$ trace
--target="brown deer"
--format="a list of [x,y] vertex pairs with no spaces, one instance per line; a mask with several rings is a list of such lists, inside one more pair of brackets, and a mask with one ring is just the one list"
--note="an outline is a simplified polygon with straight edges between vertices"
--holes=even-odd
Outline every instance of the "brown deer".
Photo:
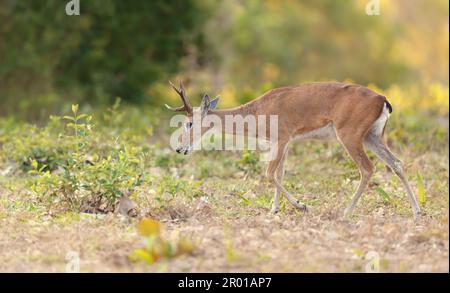
[[[203,98],[199,110],[203,119],[209,115],[215,115],[224,121],[226,115],[278,115],[278,128],[277,145],[273,158],[269,163],[266,173],[268,180],[276,189],[271,212],[276,213],[280,210],[279,198],[282,193],[294,207],[303,210],[307,210],[306,205],[295,199],[281,184],[284,174],[284,164],[287,154],[287,144],[294,139],[337,139],[357,165],[360,172],[360,183],[353,197],[344,214],[348,215],[352,212],[358,200],[365,189],[374,171],[374,167],[365,152],[364,146],[375,153],[402,181],[415,217],[419,215],[421,211],[413,192],[407,179],[402,162],[390,151],[385,142],[383,137],[387,121],[393,109],[385,97],[365,87],[359,85],[334,82],[321,82],[273,89],[258,98],[236,108],[215,110],[219,99],[210,100],[207,94]],[[183,106],[175,108],[165,105],[168,109],[178,112],[185,112],[187,116],[182,137],[176,150],[179,153],[188,154],[192,151],[194,140],[192,136],[194,110],[189,101],[182,84],[178,88],[171,84],[174,90],[178,93],[182,100]],[[230,134],[237,134],[234,127]],[[206,130],[202,125],[202,131]]]

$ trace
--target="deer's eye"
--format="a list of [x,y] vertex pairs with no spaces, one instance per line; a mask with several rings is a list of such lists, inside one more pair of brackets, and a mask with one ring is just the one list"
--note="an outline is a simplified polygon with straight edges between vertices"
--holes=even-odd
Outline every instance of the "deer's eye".
[[189,129],[192,127],[192,122],[187,122],[186,124],[186,128]]

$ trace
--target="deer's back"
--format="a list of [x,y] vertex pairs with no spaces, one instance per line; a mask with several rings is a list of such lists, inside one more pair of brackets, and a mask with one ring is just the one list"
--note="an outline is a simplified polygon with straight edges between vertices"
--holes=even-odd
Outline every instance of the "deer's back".
[[344,123],[349,119],[363,119],[367,112],[376,113],[377,118],[381,111],[387,98],[367,88],[359,85],[334,82],[317,82],[296,86],[276,88],[271,90],[255,100],[251,102],[251,106],[255,108],[257,113],[261,115],[278,115],[279,123],[291,128],[293,127],[298,128],[298,132],[308,131],[322,127],[330,123],[337,125]]

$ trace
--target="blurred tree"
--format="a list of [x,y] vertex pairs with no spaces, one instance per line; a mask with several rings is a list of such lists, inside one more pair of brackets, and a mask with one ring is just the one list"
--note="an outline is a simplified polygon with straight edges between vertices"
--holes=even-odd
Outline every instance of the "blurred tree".
[[[81,1],[81,16],[66,16],[65,11],[66,1],[54,0],[38,1],[0,0],[0,16],[1,20],[0,33],[0,89],[28,89],[36,94],[52,87],[96,101],[102,98],[113,99],[118,96],[127,101],[142,102],[146,96],[145,89],[154,82],[177,71],[180,59],[185,55],[188,47],[192,45],[201,47],[204,43],[201,28],[206,19],[207,13],[206,6],[195,0],[172,0],[132,1],[110,0]],[[4,92],[0,92],[0,97],[8,95]]]
[[[295,84],[301,81],[340,80],[350,79],[361,84],[375,83],[383,87],[396,82],[402,82],[408,79],[408,64],[393,54],[395,49],[395,42],[398,32],[395,27],[387,25],[386,20],[381,17],[371,17],[365,14],[364,6],[358,6],[357,1],[339,0],[260,1],[251,0],[247,1],[225,1],[219,15],[212,19],[209,40],[222,56],[230,56],[234,58],[223,58],[222,71],[238,87],[249,83],[254,87],[269,81],[273,86]],[[221,34],[216,33],[222,27]]]
[[200,96],[194,93],[210,91],[224,95],[222,106],[229,106],[247,101],[271,87],[296,84],[309,81],[348,80],[365,85],[374,84],[384,89],[393,84],[426,84],[433,82],[448,84],[448,0],[411,0],[381,1],[381,16],[368,16],[364,11],[368,1],[358,0],[221,0],[122,1],[118,0],[81,0],[81,16],[67,16],[64,11],[67,1],[57,0],[34,1],[14,0],[0,0],[0,98],[2,102],[1,112],[16,110],[22,111],[54,107],[54,111],[58,111],[58,101],[67,97],[77,97],[93,103],[109,102],[119,96],[126,101],[137,103],[148,101],[159,104],[171,97],[178,102],[178,97],[170,91],[166,79],[176,74],[185,80],[194,80],[189,86],[189,95],[196,102]]

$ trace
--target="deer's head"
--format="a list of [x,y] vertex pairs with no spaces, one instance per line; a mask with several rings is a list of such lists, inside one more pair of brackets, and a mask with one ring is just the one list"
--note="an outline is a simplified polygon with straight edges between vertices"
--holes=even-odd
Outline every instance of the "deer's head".
[[[176,112],[183,112],[187,115],[183,124],[182,134],[179,138],[177,147],[176,148],[176,152],[186,155],[191,153],[194,145],[200,140],[202,135],[208,127],[202,127],[202,120],[208,115],[209,111],[217,107],[219,99],[218,97],[212,100],[210,98],[207,94],[203,96],[200,107],[192,107],[186,94],[182,83],[181,82],[178,88],[170,82],[171,86],[180,97],[183,103],[182,106],[175,108],[165,105],[169,110]],[[196,126],[201,131],[197,132],[200,135],[194,135],[194,129]]]

